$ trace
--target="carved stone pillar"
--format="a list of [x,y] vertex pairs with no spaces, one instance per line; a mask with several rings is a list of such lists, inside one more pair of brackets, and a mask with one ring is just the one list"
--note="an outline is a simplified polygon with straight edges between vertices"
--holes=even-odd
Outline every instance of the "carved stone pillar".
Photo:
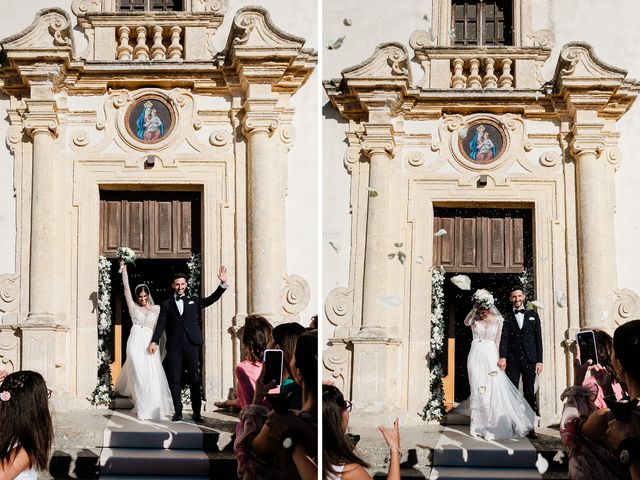
[[54,141],[57,135],[58,121],[55,112],[55,102],[44,100],[27,100],[27,111],[24,124],[26,133],[33,139],[33,150],[31,202],[31,219],[29,277],[29,320],[38,323],[50,323],[52,319],[52,287],[55,283],[54,271],[51,266],[51,260],[54,256],[54,213],[53,209],[54,201]]
[[363,144],[363,150],[368,157],[370,165],[369,176],[369,188],[364,267],[362,328],[360,334],[367,336],[385,335],[387,325],[385,309],[380,305],[380,299],[386,295],[386,263],[388,251],[387,247],[389,224],[389,177],[390,163],[393,154],[394,144],[390,125],[369,124],[365,126],[366,133]]
[[617,280],[614,229],[614,206],[610,193],[613,187],[613,172],[602,154],[606,145],[600,137],[575,135],[571,147],[576,166],[577,220],[577,232],[579,265],[580,312],[581,326],[590,328],[615,327],[611,320],[614,300],[614,292],[617,288]]
[[284,216],[285,208],[284,190],[282,186],[286,184],[284,164],[285,159],[280,159],[271,141],[272,133],[279,127],[278,114],[274,110],[277,99],[273,98],[247,99],[245,106],[246,113],[242,124],[244,133],[247,139],[247,213],[248,273],[248,312],[269,315],[278,315],[282,313],[280,298],[285,274],[285,220]]

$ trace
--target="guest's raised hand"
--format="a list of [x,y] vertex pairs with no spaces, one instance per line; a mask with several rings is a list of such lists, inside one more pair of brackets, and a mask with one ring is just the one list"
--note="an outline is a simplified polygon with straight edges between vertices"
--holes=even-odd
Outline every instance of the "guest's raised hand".
[[578,355],[576,355],[573,360],[574,368],[574,386],[582,386],[587,372],[591,366],[593,360],[588,360],[583,366]]
[[227,269],[224,265],[220,265],[219,269],[218,270],[218,277],[221,283],[226,283],[228,278],[227,275]]
[[261,404],[264,397],[270,390],[276,386],[276,381],[272,380],[265,384],[263,383],[265,371],[265,366],[263,362],[260,373],[257,379],[255,384],[254,391],[253,404],[257,405]]
[[396,417],[394,424],[393,429],[389,431],[389,430],[385,429],[383,425],[379,425],[379,429],[382,434],[385,441],[390,448],[397,448],[399,451],[400,445],[399,420]]
[[590,368],[591,374],[594,378],[596,382],[604,391],[608,391],[610,388],[612,379],[610,374],[605,368],[598,364],[597,364]]

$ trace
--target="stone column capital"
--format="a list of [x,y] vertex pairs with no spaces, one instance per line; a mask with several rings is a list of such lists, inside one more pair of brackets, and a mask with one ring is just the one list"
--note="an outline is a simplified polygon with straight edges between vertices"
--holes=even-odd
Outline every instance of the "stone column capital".
[[392,157],[396,146],[393,136],[392,126],[388,124],[365,124],[365,132],[361,142],[362,149],[365,155],[369,158],[375,154],[385,154],[390,158]]
[[54,139],[57,137],[59,124],[57,117],[53,112],[51,115],[31,115],[26,117],[24,123],[24,130],[30,137],[35,138],[36,135],[40,133],[45,133],[49,135]]
[[590,155],[599,156],[606,146],[604,139],[597,137],[576,137],[571,141],[570,146],[572,155],[577,159],[585,155]]
[[278,128],[280,123],[278,112],[247,112],[243,119],[241,124],[243,133],[246,136],[250,136],[257,133],[263,132],[271,136],[276,129]]

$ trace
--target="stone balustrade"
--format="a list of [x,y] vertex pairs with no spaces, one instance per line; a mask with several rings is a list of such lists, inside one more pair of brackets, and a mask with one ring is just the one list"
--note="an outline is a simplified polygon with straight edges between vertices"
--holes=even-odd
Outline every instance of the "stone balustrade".
[[422,63],[426,75],[420,83],[421,88],[453,89],[458,90],[486,90],[539,89],[544,82],[539,74],[539,68],[549,56],[550,50],[545,48],[535,47],[422,47],[418,48],[414,46],[416,53],[416,58]]
[[122,26],[117,29],[116,61],[153,61],[160,60],[179,61],[184,58],[184,44],[183,28],[177,25],[165,26],[159,24]]

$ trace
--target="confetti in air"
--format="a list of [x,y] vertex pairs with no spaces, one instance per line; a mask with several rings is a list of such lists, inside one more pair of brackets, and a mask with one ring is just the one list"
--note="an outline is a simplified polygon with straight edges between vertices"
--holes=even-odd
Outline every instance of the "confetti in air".
[[466,275],[457,275],[453,277],[452,277],[450,281],[461,290],[470,290],[471,288],[471,282],[470,278]]
[[423,265],[424,263],[424,258],[422,256],[418,256],[417,258],[416,256],[416,263]]
[[542,301],[536,300],[534,300],[527,303],[527,308],[530,309],[536,308],[539,309],[544,309],[544,305]]
[[339,49],[342,45],[345,38],[345,36],[342,36],[332,43],[331,44],[327,44],[326,48],[330,50]]
[[377,305],[378,305],[384,308],[394,308],[400,305],[401,303],[401,298],[396,296],[386,296],[384,297],[378,297],[376,300]]
[[439,229],[434,235],[434,237],[441,237],[447,234],[448,232],[444,229]]
[[338,245],[331,241],[328,242],[328,243],[333,249],[336,253],[339,253],[339,249]]
[[374,198],[378,196],[378,193],[376,189],[369,187],[368,190],[368,196],[372,198]]
[[344,18],[343,23],[347,26],[351,26],[352,24],[352,20],[349,18]]
[[559,307],[562,308],[566,305],[566,296],[564,292],[560,291],[556,291],[555,294],[556,302]]
[[535,464],[537,468],[539,473],[542,474],[546,473],[549,467],[549,464],[547,460],[539,453],[538,452],[538,457]]

